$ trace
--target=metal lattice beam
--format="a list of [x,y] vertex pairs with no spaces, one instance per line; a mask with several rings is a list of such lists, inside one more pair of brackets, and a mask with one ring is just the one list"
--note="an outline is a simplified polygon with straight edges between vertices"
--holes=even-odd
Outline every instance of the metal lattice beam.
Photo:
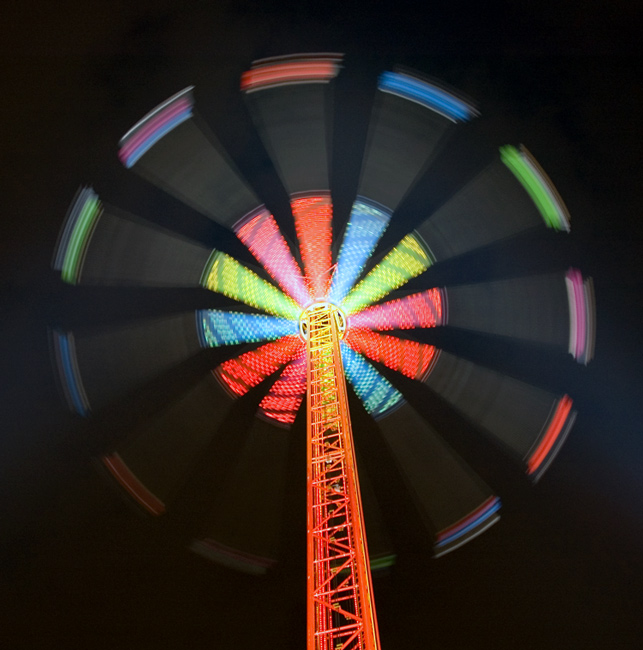
[[303,333],[307,341],[308,495],[308,650],[379,650],[379,644],[360,494],[339,342],[343,324],[343,314],[330,303],[319,303],[307,308],[301,320]]

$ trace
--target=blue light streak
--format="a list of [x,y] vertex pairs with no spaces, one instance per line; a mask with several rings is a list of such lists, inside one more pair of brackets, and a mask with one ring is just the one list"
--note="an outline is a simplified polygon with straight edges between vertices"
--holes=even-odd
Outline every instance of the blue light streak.
[[380,75],[378,88],[382,91],[416,102],[428,108],[453,121],[468,121],[476,114],[473,108],[469,105],[443,90],[426,82],[402,73],[386,72]]
[[197,310],[196,316],[198,335],[202,348],[213,347],[243,343],[274,340],[283,336],[298,334],[298,325],[297,321],[264,315],[235,312],[227,312],[216,310]]
[[354,203],[339,254],[336,268],[332,281],[329,297],[329,301],[339,304],[346,296],[364,269],[367,262],[386,228],[391,217],[391,213],[383,206],[378,206],[360,197]]
[[404,400],[402,394],[370,364],[359,354],[342,342],[341,347],[342,358],[345,374],[360,399],[371,416],[378,419],[389,413],[393,409],[401,405]]

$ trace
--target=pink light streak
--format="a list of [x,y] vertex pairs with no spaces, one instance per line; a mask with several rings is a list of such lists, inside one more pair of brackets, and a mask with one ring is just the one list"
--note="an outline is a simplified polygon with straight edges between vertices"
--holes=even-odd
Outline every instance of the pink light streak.
[[121,148],[119,152],[119,158],[125,164],[130,155],[144,142],[157,131],[181,113],[191,108],[192,102],[186,98],[182,98],[172,105],[154,117],[130,138]]
[[443,320],[444,315],[442,291],[436,287],[426,291],[414,294],[367,308],[351,316],[349,320],[350,327],[365,328],[380,330],[427,328],[445,324]]
[[238,237],[285,292],[289,294],[302,308],[311,302],[311,297],[305,283],[300,269],[292,254],[286,241],[282,235],[274,218],[264,207],[247,216],[235,224],[234,230]]

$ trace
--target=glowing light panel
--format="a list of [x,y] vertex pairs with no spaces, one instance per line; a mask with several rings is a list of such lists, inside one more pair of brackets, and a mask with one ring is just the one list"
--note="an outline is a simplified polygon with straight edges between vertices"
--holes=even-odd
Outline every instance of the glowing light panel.
[[214,375],[233,396],[239,396],[243,395],[288,362],[295,356],[302,353],[304,346],[299,336],[288,336],[273,342],[268,343],[256,349],[223,363],[213,371]]
[[410,279],[419,275],[429,268],[433,261],[432,257],[426,246],[421,240],[419,235],[409,234],[393,249],[386,256],[351,292],[341,306],[347,315],[351,315],[386,295],[404,284]]
[[293,298],[302,307],[310,302],[311,297],[306,287],[301,271],[280,231],[275,219],[265,208],[260,208],[249,215],[236,224],[233,229],[239,238],[243,242],[271,276],[275,279],[281,288]]
[[214,310],[198,310],[196,314],[199,339],[203,347],[215,347],[243,343],[277,339],[283,336],[297,334],[297,323],[291,320],[276,318],[270,316]]
[[332,258],[331,254],[332,232],[331,224],[332,216],[332,204],[330,200],[330,195],[309,196],[292,199],[291,204],[309,291],[314,299],[324,299],[327,293],[330,281]]
[[445,324],[444,319],[446,314],[443,310],[443,299],[442,292],[438,287],[414,294],[367,308],[350,317],[350,326],[353,327],[380,330],[427,328]]
[[360,355],[342,341],[341,346],[341,351],[345,374],[358,396],[362,401],[367,411],[376,419],[382,417],[388,412],[403,402],[403,396],[372,366]]
[[206,288],[267,312],[284,318],[295,319],[299,317],[300,309],[294,301],[271,284],[261,278],[227,254],[215,250],[210,257],[203,272],[201,282]]
[[338,304],[344,299],[363,270],[376,245],[386,228],[391,217],[390,211],[366,202],[362,199],[358,199],[353,205],[350,218],[342,243],[329,294],[329,299],[333,302]]
[[427,377],[436,359],[436,347],[414,341],[379,334],[368,329],[351,327],[347,332],[345,338],[346,343],[357,352],[361,353],[373,360],[381,363],[388,367],[401,373],[408,377],[422,381]]
[[523,147],[519,150],[512,146],[508,145],[500,148],[501,160],[514,175],[529,195],[536,206],[547,226],[556,230],[570,231],[570,216],[562,200],[551,181],[528,151]]
[[288,364],[277,381],[273,384],[268,393],[259,404],[260,412],[269,418],[288,425],[293,424],[306,392],[306,363],[305,352],[303,348],[301,354]]
[[467,121],[477,114],[474,108],[470,105],[442,89],[434,85],[404,73],[386,72],[380,75],[378,89],[383,91],[420,104],[454,122]]
[[63,229],[59,238],[53,265],[55,269],[61,271],[61,277],[64,282],[75,285],[79,281],[87,248],[93,232],[102,212],[102,205],[96,193],[91,188],[87,187],[79,190],[68,211]]
[[192,116],[193,110],[192,85],[165,101],[144,117],[121,138],[120,145],[119,158],[126,168],[130,168],[155,144],[168,133]]

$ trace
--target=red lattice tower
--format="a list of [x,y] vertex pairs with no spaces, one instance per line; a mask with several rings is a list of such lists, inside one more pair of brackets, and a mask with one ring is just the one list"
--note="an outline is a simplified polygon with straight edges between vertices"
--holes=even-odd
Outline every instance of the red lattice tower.
[[339,342],[345,327],[345,320],[341,311],[331,304],[322,302],[310,306],[301,316],[301,330],[307,345],[307,514],[307,562],[308,650],[377,650],[380,646],[372,592],[369,562],[344,376]]

